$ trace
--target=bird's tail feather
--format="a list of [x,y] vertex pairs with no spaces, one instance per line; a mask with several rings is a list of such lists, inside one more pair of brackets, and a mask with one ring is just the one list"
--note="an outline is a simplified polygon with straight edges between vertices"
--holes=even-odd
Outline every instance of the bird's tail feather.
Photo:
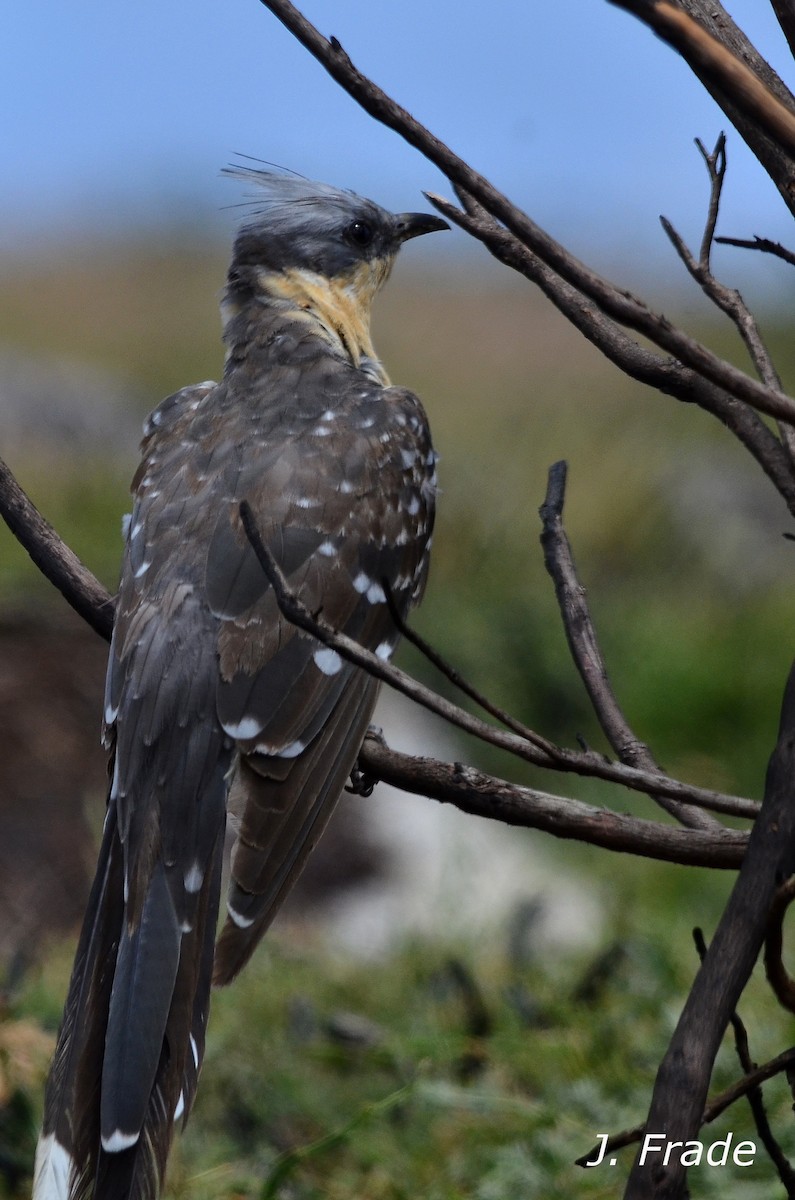
[[82,932],[46,1095],[44,1123],[38,1151],[33,1200],[157,1200],[176,1122],[186,1119],[194,1098],[202,1056],[209,1003],[213,947],[219,900],[223,836],[222,823],[204,877],[190,930],[178,928],[164,868],[156,868],[138,925],[130,931],[125,920],[122,849],[117,835],[115,808],[110,804],[98,868]]
[[302,755],[289,761],[289,772],[280,775],[280,760],[256,762],[256,754],[240,762],[229,799],[229,807],[239,818],[238,836],[232,854],[228,908],[229,914],[216,945],[214,983],[221,986],[230,982],[246,964],[295,881],[323,831],[349,775],[371,717],[378,691],[377,681],[363,674],[349,686],[322,730]]

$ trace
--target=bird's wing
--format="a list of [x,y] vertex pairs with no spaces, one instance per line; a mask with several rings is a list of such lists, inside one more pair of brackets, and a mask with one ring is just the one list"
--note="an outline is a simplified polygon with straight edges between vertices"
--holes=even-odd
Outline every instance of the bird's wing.
[[254,476],[242,475],[236,495],[213,529],[207,566],[207,594],[220,621],[218,711],[223,728],[237,743],[242,756],[229,804],[236,826],[227,922],[217,950],[216,981],[225,982],[239,970],[264,932],[325,824],[356,758],[378,691],[368,676],[283,618],[270,585],[242,529],[238,505],[244,497],[252,508],[260,536],[307,607],[333,626],[386,659],[399,638],[387,602],[388,591],[403,614],[416,601],[424,584],[434,499],[434,459],[418,400],[405,390],[374,387],[358,396],[355,419],[336,431],[334,410],[284,446],[277,459]]

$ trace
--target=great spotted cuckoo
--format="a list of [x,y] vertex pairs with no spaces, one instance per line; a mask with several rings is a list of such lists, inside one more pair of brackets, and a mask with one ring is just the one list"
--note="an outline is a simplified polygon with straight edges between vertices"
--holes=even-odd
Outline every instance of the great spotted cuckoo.
[[[428,214],[391,214],[367,199],[286,173],[239,171],[257,186],[254,215],[236,239],[222,305],[226,359],[222,381],[188,387],[165,400],[148,418],[133,493],[107,678],[103,729],[113,768],[101,849],[47,1088],[34,1185],[34,1200],[156,1200],[175,1126],[185,1123],[194,1099],[203,1054],[211,985],[228,983],[246,963],[321,834],[358,754],[376,700],[377,682],[286,620],[241,524],[240,502],[247,501],[264,544],[308,608],[382,658],[390,657],[399,638],[389,603],[406,615],[425,587],[436,491],[435,456],[422,406],[410,391],[391,385],[370,341],[370,307],[404,241],[448,226]],[[225,925],[215,946],[227,813],[234,840]]]

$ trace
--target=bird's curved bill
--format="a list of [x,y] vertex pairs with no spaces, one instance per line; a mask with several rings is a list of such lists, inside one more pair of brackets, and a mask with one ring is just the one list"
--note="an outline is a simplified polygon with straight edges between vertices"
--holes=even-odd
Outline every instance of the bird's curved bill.
[[437,231],[450,230],[449,224],[441,218],[427,213],[403,213],[397,215],[397,235],[400,241],[404,242],[418,236]]

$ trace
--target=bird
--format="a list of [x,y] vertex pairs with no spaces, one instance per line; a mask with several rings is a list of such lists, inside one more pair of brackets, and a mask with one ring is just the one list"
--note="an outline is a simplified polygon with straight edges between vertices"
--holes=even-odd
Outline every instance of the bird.
[[[437,488],[436,459],[423,406],[411,391],[391,384],[371,342],[370,307],[405,242],[450,226],[428,213],[393,213],[354,193],[283,171],[246,166],[226,169],[253,187],[251,209],[236,235],[221,304],[225,358],[221,380],[186,387],[164,400],[147,418],[132,493],[105,689],[103,736],[109,755],[109,788],[101,845],[48,1081],[34,1173],[34,1200],[157,1200],[174,1133],[190,1115],[201,1068],[212,986],[228,984],[248,961],[316,843],[354,766],[372,714],[379,683],[330,647],[287,621],[241,521],[241,505],[247,505],[260,540],[306,607],[386,661],[399,642],[399,621],[420,601],[427,579]],[[217,939],[226,826],[234,835],[225,919]]]

